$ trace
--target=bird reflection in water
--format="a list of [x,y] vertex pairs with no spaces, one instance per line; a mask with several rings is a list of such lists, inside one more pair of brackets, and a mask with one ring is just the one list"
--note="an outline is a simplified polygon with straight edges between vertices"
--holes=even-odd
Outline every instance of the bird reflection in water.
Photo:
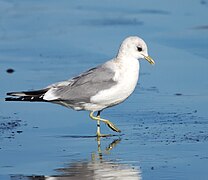
[[66,167],[62,168],[56,169],[59,175],[47,176],[39,176],[31,175],[33,176],[16,175],[12,175],[10,180],[66,180],[100,180],[104,179],[111,180],[117,179],[121,180],[125,180],[129,179],[134,180],[138,180],[142,179],[140,169],[134,167],[130,164],[124,164],[113,161],[106,160],[104,159],[104,155],[109,154],[112,149],[115,148],[116,145],[120,143],[121,139],[116,139],[111,143],[102,151],[101,149],[101,145],[100,138],[97,139],[98,144],[98,148],[97,152],[93,152],[91,156],[91,160],[89,161],[79,161],[71,163]]

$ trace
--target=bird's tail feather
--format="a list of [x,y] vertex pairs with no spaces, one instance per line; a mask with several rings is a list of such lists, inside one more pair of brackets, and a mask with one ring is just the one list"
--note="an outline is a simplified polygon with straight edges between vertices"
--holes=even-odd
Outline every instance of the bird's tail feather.
[[37,101],[35,102],[46,101],[43,98],[44,94],[49,90],[47,89],[41,89],[43,90],[31,91],[15,92],[10,92],[6,94],[9,96],[16,96],[14,97],[7,97],[6,96],[5,101],[28,101],[32,102]]

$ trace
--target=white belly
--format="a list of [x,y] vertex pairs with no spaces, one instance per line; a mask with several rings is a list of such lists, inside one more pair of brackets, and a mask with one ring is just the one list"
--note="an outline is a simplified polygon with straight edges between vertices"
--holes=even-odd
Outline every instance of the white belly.
[[120,67],[117,68],[119,68],[119,72],[116,74],[114,78],[114,79],[119,82],[114,86],[109,89],[108,89],[101,91],[96,95],[91,98],[91,102],[95,105],[99,107],[103,107],[102,109],[106,107],[115,105],[120,103],[130,96],[131,94],[134,90],[137,84],[138,79],[139,75],[139,64],[138,60],[134,59],[136,60],[132,59],[133,62],[124,64]]

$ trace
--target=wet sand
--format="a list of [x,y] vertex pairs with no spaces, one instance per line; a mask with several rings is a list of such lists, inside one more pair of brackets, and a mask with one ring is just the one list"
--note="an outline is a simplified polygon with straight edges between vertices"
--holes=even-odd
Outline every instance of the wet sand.
[[[73,179],[160,179],[206,179],[208,175],[208,113],[207,109],[208,95],[208,50],[207,12],[208,2],[204,0],[167,2],[163,0],[158,0],[157,3],[149,0],[138,4],[138,1],[107,1],[103,2],[91,1],[62,1],[58,3],[56,1],[30,2],[24,0],[20,2],[10,1],[0,1],[0,80],[1,84],[0,93],[0,179],[25,180],[32,179],[36,180],[53,178],[58,180]],[[139,83],[133,95],[122,104],[106,110],[102,113],[103,117],[110,119],[122,130],[121,134],[113,133],[109,128],[102,124],[102,133],[111,133],[117,135],[99,140],[94,137],[96,129],[96,123],[89,119],[88,112],[78,112],[56,105],[44,103],[38,103],[4,102],[6,91],[38,89],[54,82],[70,78],[91,67],[98,65],[115,56],[119,45],[123,39],[130,35],[137,35],[145,39],[149,47],[149,53],[154,59],[157,65],[151,66],[146,62],[142,60]]]

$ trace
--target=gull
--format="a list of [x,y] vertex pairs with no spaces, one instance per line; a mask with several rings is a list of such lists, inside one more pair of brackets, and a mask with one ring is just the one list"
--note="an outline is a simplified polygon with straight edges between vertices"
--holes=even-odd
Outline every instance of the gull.
[[[130,36],[125,39],[121,44],[118,52],[116,57],[102,64],[90,69],[83,73],[79,75],[68,80],[55,83],[44,88],[39,90],[30,91],[14,92],[10,92],[6,94],[9,96],[14,96],[12,97],[6,97],[5,100],[8,101],[19,101],[42,102],[49,102],[58,104],[78,111],[81,110],[85,110],[90,112],[90,118],[97,121],[97,137],[104,137],[109,135],[101,134],[100,129],[100,121],[108,125],[112,130],[117,132],[121,132],[112,122],[106,119],[101,118],[100,114],[102,110],[119,104],[128,98],[133,92],[137,84],[139,76],[139,60],[145,59],[151,64],[155,64],[154,60],[148,55],[148,51],[147,46],[143,39],[136,36]],[[97,111],[97,115],[93,114]]]

